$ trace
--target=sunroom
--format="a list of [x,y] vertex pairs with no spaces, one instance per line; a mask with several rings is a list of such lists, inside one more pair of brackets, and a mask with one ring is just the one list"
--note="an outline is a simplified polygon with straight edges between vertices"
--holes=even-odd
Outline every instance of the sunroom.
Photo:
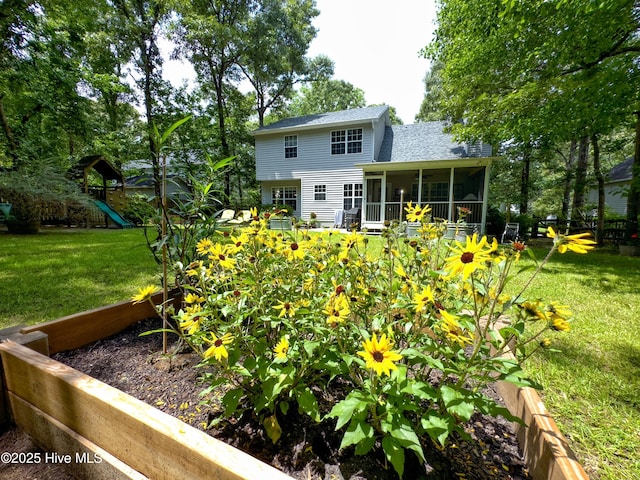
[[489,173],[491,161],[490,157],[476,157],[442,160],[395,162],[375,162],[357,165],[363,172],[363,199],[361,227],[371,229],[381,229],[387,221],[405,221],[405,208],[409,202],[420,205],[430,205],[433,218],[446,220],[451,223],[461,220],[465,222],[469,228],[480,233],[484,233],[488,205]]

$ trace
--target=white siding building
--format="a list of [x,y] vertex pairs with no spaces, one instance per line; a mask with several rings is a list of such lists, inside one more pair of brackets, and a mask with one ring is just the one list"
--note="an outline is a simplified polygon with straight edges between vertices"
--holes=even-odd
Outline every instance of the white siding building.
[[391,127],[387,105],[286,119],[261,128],[253,132],[255,138],[257,179],[261,184],[262,203],[284,203],[293,207],[295,216],[308,219],[313,211],[322,225],[334,225],[347,209],[360,209],[360,224],[369,228],[381,228],[386,220],[399,219],[407,202],[432,205],[434,216],[455,220],[458,206],[471,209],[469,221],[476,224],[483,230],[486,216],[488,185],[488,171],[491,161],[491,148],[484,144],[466,145],[453,142],[450,136],[444,133],[445,123],[437,122]]

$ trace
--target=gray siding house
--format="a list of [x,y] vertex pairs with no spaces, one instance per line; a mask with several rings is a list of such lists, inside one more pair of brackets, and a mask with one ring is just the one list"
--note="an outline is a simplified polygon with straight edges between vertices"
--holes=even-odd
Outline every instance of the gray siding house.
[[253,132],[255,142],[257,179],[261,184],[262,204],[283,203],[293,207],[295,216],[307,219],[313,211],[322,226],[331,226],[340,222],[346,210],[360,209],[362,228],[381,229],[386,221],[402,219],[406,203],[430,204],[435,217],[456,221],[459,206],[472,211],[465,220],[483,232],[486,219],[489,171],[492,159],[490,146],[482,143],[468,145],[456,143],[444,130],[445,122],[429,122],[412,125],[394,126],[390,124],[388,106],[376,106],[286,119],[263,127]]
[[[605,204],[610,211],[621,216],[625,216],[627,212],[627,197],[632,177],[632,168],[634,159],[631,157],[613,167],[607,174],[604,187],[605,191]],[[588,201],[597,205],[598,199],[598,188],[593,188],[589,190]]]

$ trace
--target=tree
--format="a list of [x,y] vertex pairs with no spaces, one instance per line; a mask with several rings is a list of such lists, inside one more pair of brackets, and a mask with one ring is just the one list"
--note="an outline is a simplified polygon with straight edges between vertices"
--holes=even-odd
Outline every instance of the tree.
[[328,79],[309,83],[311,84],[302,86],[288,106],[288,116],[300,116],[358,108],[366,106],[364,91],[343,80]]
[[453,119],[465,118],[466,123],[454,125],[454,132],[461,138],[488,138],[495,141],[509,141],[518,144],[551,145],[607,133],[626,120],[638,104],[638,56],[640,45],[638,9],[634,2],[627,0],[612,0],[598,3],[567,0],[558,2],[516,1],[497,2],[486,0],[467,2],[460,0],[441,1],[438,15],[439,25],[435,40],[426,50],[434,60],[443,61],[442,75],[444,96],[443,109]]
[[441,105],[443,101],[443,89],[441,73],[444,66],[441,61],[433,61],[430,69],[426,74],[424,79],[425,89],[425,94],[418,113],[415,118],[415,122],[423,122],[445,120],[446,117],[442,110]]
[[309,45],[317,33],[311,22],[319,13],[315,6],[315,2],[308,0],[292,0],[285,2],[278,0],[262,0],[254,14],[250,16],[246,30],[245,45],[241,52],[238,65],[255,90],[256,106],[259,126],[263,126],[267,110],[282,107],[286,100],[290,99],[296,84],[327,78],[333,74],[333,63],[324,55],[311,60],[305,56]]

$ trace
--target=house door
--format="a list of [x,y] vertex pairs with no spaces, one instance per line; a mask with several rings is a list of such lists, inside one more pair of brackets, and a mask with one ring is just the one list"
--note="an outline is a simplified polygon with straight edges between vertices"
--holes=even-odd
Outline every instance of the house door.
[[383,222],[382,213],[382,196],[383,176],[379,177],[367,177],[366,184],[366,205],[364,222]]

